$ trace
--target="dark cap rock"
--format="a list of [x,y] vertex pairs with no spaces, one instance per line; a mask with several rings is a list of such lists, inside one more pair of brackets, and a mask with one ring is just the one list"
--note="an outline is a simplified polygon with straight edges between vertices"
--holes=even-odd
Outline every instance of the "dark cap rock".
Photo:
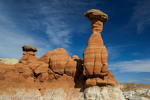
[[90,9],[92,10],[88,10],[88,11],[84,13],[84,16],[88,18],[88,19],[92,21],[94,19],[96,19],[102,21],[104,24],[108,19],[108,15],[99,10],[95,9]]
[[33,46],[28,45],[24,45],[22,48],[23,51],[30,51],[37,52],[37,49]]

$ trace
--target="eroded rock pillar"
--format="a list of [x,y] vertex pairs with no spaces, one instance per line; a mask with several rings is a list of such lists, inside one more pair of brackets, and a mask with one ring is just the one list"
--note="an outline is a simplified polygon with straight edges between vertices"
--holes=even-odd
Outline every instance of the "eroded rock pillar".
[[87,79],[85,85],[89,86],[98,85],[105,85],[107,84],[107,80],[106,76],[108,76],[109,70],[108,72],[108,67],[107,62],[108,54],[106,48],[103,43],[102,36],[101,38],[101,33],[103,29],[103,25],[108,19],[108,18],[107,14],[104,13],[99,10],[94,9],[88,10],[90,11],[85,12],[84,16],[88,18],[92,23],[91,22],[92,30],[92,34],[89,39],[87,43],[87,46],[84,52],[83,53],[83,61],[84,59],[83,68],[83,75],[87,77]]

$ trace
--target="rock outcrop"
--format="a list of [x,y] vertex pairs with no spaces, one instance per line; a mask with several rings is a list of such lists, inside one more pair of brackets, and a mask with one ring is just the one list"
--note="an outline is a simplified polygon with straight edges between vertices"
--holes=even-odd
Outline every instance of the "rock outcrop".
[[123,92],[123,96],[124,94],[125,99],[130,100],[150,100],[150,85],[149,84],[145,84],[131,83],[122,83],[121,82],[120,87]]
[[104,85],[104,86],[108,84],[111,85],[117,85],[118,83],[115,79],[113,74],[109,71],[108,70],[108,66],[107,62],[108,54],[106,48],[103,43],[102,36],[101,38],[101,33],[103,29],[103,23],[105,23],[108,19],[108,18],[107,14],[104,13],[99,10],[92,9],[88,11],[83,15],[93,22],[91,23],[92,27],[92,34],[89,39],[87,45],[87,46],[83,53],[83,61],[84,59],[83,68],[83,75],[87,77],[88,79],[86,81],[85,85],[88,86],[93,86],[97,85],[101,86]]
[[28,45],[24,45],[22,48],[22,49],[24,52],[23,51],[23,56],[19,61],[19,63],[27,63],[32,62],[37,60],[36,55],[35,57],[35,52],[37,52],[37,49],[35,47]]
[[7,58],[0,58],[0,62],[7,64],[9,64],[13,65],[19,62],[19,60],[15,58],[11,59]]
[[[103,41],[101,37],[101,32],[103,28],[103,24],[108,20],[108,16],[104,13],[98,10],[93,10],[93,9],[86,12],[85,16],[92,21],[92,34],[89,40],[88,41],[87,46],[84,52],[83,53],[83,59],[79,59],[78,55],[74,55],[71,57],[69,56],[66,50],[62,48],[58,48],[52,51],[49,51],[45,54],[39,58],[37,58],[35,53],[38,50],[34,47],[29,45],[24,45],[22,48],[23,52],[23,56],[19,61],[19,63],[13,65],[3,64],[5,63],[0,63],[0,95],[1,93],[2,95],[3,91],[11,92],[7,90],[9,89],[7,88],[22,88],[26,90],[27,89],[38,89],[42,96],[42,98],[46,98],[46,100],[52,99],[57,97],[57,93],[61,97],[57,99],[66,100],[71,100],[68,98],[73,98],[67,96],[72,95],[65,92],[72,88],[76,91],[76,87],[80,89],[80,93],[78,90],[78,93],[83,95],[84,96],[80,98],[82,99],[89,100],[124,100],[122,97],[121,93],[118,89],[117,87],[118,83],[115,79],[113,74],[109,71],[108,70],[108,66],[107,62],[108,54],[106,48],[103,43]],[[46,89],[56,89],[56,96],[53,93],[48,95],[49,99],[47,99],[47,94]],[[65,91],[57,91],[57,89],[62,89],[64,87]],[[73,95],[77,95],[75,93],[74,91]],[[95,96],[92,99],[91,96]],[[110,86],[111,87],[106,87],[106,86]],[[39,99],[42,100],[44,99]]]
[[54,89],[45,89],[44,92],[46,92],[42,96],[40,91],[36,89],[28,90],[28,92],[23,89],[13,89],[14,92],[16,92],[16,95],[10,95],[3,93],[4,94],[0,95],[0,99],[5,100],[125,100],[123,96],[121,91],[120,91],[119,87],[109,87],[101,88],[97,86],[93,86],[95,87],[91,87],[84,89],[75,88],[71,88],[66,90],[64,88]]

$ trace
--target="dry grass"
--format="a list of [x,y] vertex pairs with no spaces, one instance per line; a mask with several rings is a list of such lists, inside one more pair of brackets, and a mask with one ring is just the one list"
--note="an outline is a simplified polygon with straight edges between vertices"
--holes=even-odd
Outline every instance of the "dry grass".
[[145,88],[146,89],[150,89],[150,84],[145,84],[131,83],[122,83],[119,85],[124,85],[125,86],[123,90],[125,91],[132,90],[140,89]]

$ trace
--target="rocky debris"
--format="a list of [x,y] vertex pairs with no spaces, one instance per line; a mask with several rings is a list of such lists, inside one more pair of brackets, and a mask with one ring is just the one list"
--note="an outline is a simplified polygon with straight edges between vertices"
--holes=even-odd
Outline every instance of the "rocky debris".
[[5,58],[0,58],[0,62],[7,64],[9,64],[13,65],[19,62],[19,60],[15,58],[11,59]]
[[120,86],[120,87],[123,92],[124,97],[128,100],[150,100],[150,85],[146,84],[131,83],[122,83]]
[[101,38],[101,34],[103,27],[103,23],[105,23],[108,19],[108,18],[107,14],[104,13],[99,10],[92,9],[88,11],[83,15],[93,22],[91,23],[92,27],[92,33],[93,33],[90,37],[88,41],[87,46],[83,53],[83,61],[84,59],[83,68],[83,75],[87,77],[88,78],[85,83],[86,86],[90,86],[99,85],[99,86],[104,85],[118,85],[118,83],[115,79],[113,75],[109,70],[108,72],[108,66],[107,62],[108,54],[106,48],[103,43],[102,36]]
[[22,48],[23,51],[30,51],[37,52],[37,49],[33,46],[28,45],[24,45]]
[[101,89],[101,88],[97,86],[92,86],[94,87],[90,87],[86,89],[85,90],[84,92],[85,100],[125,100],[125,99],[122,94],[121,89],[120,91],[119,87],[105,87]]

